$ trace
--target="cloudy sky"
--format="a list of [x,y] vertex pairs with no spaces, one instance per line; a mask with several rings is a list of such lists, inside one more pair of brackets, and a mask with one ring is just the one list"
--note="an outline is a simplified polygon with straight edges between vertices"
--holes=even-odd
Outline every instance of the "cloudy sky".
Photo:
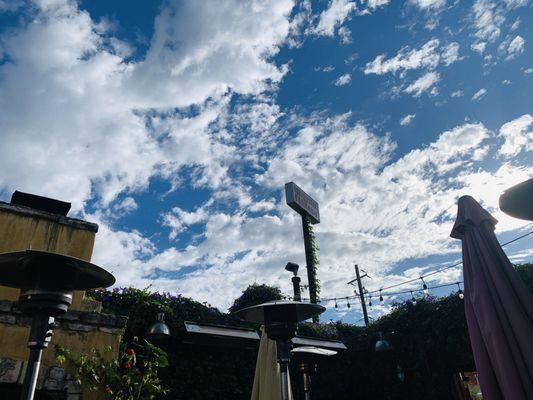
[[[290,275],[282,269],[288,260],[305,265],[300,218],[285,203],[283,184],[293,180],[320,203],[321,223],[316,226],[320,262],[318,275],[322,283],[322,297],[343,297],[354,293],[345,283],[353,278],[353,264],[357,263],[373,277],[364,281],[368,290],[377,290],[459,260],[460,244],[449,237],[459,195],[470,194],[498,218],[497,235],[502,242],[531,230],[527,222],[507,217],[497,209],[499,193],[533,175],[533,3],[528,0],[405,0],[329,1],[249,0],[113,2],[102,0],[0,0],[0,199],[6,201],[15,189],[72,201],[72,215],[100,224],[93,261],[114,272],[119,284],[179,292],[224,309],[252,282],[275,284],[290,294]],[[505,249],[517,261],[533,260],[531,236]],[[359,306],[333,308],[331,301],[325,318],[359,321]],[[429,278],[429,286],[461,280],[461,270],[455,268]],[[372,307],[371,314],[377,317],[395,299],[389,296],[384,306]],[[421,289],[419,282],[406,288]]]

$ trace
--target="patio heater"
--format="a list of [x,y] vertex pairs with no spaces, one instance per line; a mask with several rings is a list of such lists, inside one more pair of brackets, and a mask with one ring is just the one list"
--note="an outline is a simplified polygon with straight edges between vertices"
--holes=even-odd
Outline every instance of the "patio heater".
[[337,354],[337,351],[329,350],[311,346],[304,346],[302,347],[298,347],[292,350],[291,353],[298,363],[298,368],[302,375],[303,382],[304,398],[306,400],[311,400],[311,373],[316,370],[316,364],[318,360],[324,357],[329,357]]
[[274,301],[242,309],[234,314],[239,318],[249,322],[261,324],[265,326],[265,331],[269,339],[276,341],[277,347],[277,360],[280,367],[280,372],[281,400],[289,400],[289,390],[288,367],[290,360],[290,349],[289,340],[296,335],[297,323],[316,316],[325,311],[325,307],[317,304],[292,301]]
[[53,332],[55,317],[65,313],[72,302],[72,295],[74,290],[83,290],[110,286],[115,283],[115,278],[102,268],[85,261],[61,254],[39,251],[27,250],[0,254],[0,285],[21,289],[18,304],[19,309],[24,313],[30,315],[32,319],[28,343],[30,351],[22,392],[21,400],[32,400],[34,397],[43,349],[47,348]]

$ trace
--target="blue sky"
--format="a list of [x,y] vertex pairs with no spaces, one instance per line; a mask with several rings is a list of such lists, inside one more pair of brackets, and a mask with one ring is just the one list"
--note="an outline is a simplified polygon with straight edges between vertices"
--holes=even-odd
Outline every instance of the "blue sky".
[[[192,1],[128,2],[47,0],[0,0],[0,167],[0,195],[4,201],[16,189],[72,201],[74,215],[100,224],[93,261],[115,272],[119,284],[180,292],[224,309],[252,282],[275,284],[290,294],[290,277],[283,267],[289,260],[305,265],[300,220],[285,204],[283,183],[294,181],[320,202],[322,221],[316,227],[323,298],[353,294],[346,282],[353,278],[353,263],[357,263],[373,277],[365,283],[370,291],[414,277],[460,259],[459,243],[449,237],[458,196],[470,193],[498,218],[497,234],[502,242],[528,231],[530,224],[503,215],[496,206],[501,191],[532,176],[533,112],[532,2],[524,0],[458,2],[449,0],[365,1]],[[515,262],[532,260],[530,237],[505,249]],[[359,307],[335,311],[331,302],[325,318],[359,321]],[[429,286],[461,280],[460,267],[433,276]],[[371,308],[374,318],[386,311],[395,297],[387,297],[386,305]],[[443,295],[454,287],[435,292]],[[406,288],[420,289],[418,282]]]

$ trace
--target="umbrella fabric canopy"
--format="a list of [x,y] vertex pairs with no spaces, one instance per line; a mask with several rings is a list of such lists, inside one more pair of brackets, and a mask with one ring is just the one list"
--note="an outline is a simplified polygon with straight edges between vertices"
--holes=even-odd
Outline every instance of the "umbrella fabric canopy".
[[[280,375],[279,366],[277,362],[277,357],[276,342],[267,338],[267,334],[263,331],[261,338],[256,365],[253,387],[252,391],[251,400],[278,400],[281,398],[280,379]],[[289,395],[292,400],[292,395],[290,385],[289,387]]]
[[473,353],[484,398],[490,400],[506,399],[511,400],[533,399],[533,302],[525,286],[500,246],[493,231],[497,221],[470,196],[462,196],[458,202],[458,215],[450,237],[462,240],[462,250],[464,278],[465,310]]

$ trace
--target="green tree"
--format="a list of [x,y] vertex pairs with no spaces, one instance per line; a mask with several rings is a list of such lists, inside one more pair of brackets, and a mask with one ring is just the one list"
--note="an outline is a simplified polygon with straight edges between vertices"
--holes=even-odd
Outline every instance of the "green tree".
[[252,306],[271,301],[280,300],[284,298],[279,288],[277,287],[261,284],[254,283],[250,285],[243,291],[241,296],[234,300],[233,305],[229,308],[229,312],[232,313],[241,309]]

